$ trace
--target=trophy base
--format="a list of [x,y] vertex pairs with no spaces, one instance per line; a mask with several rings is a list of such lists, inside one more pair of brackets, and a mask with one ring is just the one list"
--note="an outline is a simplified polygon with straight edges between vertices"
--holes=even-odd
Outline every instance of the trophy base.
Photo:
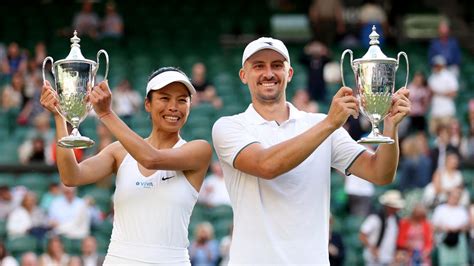
[[94,145],[95,142],[91,139],[87,137],[83,136],[68,136],[61,138],[58,142],[58,146],[63,147],[61,148],[80,149],[88,148]]
[[357,143],[362,144],[393,144],[394,142],[394,140],[388,137],[384,136],[370,136],[369,134],[369,136],[361,138],[361,139],[357,141]]

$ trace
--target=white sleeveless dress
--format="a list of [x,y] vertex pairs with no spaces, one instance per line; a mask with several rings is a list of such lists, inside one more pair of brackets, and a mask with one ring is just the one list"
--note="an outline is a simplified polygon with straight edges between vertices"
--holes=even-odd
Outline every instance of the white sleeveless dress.
[[[158,264],[175,265],[190,265],[189,257],[187,248],[189,244],[188,237],[188,227],[192,211],[198,197],[198,193],[181,171],[174,171],[158,170],[153,174],[147,177],[143,176],[139,170],[137,161],[128,153],[119,167],[116,179],[116,188],[114,196],[114,219],[111,239],[104,265],[115,265],[119,264],[136,265],[154,265]],[[181,138],[173,148],[179,147],[185,143]]]

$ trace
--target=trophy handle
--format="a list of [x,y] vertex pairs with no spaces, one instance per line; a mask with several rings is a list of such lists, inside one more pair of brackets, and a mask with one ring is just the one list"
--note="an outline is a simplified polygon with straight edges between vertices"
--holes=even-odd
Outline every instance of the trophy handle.
[[351,70],[352,68],[353,56],[353,52],[349,49],[347,49],[342,53],[341,58],[340,67],[342,82],[343,87],[345,87],[344,73],[343,66],[344,56],[345,58],[346,53],[348,53],[350,54],[350,58]]
[[108,76],[109,68],[109,57],[106,51],[102,49],[98,51],[97,56],[97,66],[95,72],[96,74],[100,64],[99,61],[100,54],[104,54],[106,62],[106,68],[104,78],[104,80],[106,80]]
[[42,65],[42,74],[43,82],[46,81],[45,70],[46,63],[49,61],[51,61],[51,66],[52,64],[51,71],[52,72],[54,76],[55,75],[54,70],[54,63],[53,63],[54,61],[52,57],[50,56],[49,56],[45,58]]
[[407,88],[409,73],[409,61],[406,53],[404,52],[399,52],[397,56],[397,69],[399,65],[399,60],[401,55],[403,55],[405,57],[406,61],[406,66],[407,70],[406,71],[406,77],[405,88]]

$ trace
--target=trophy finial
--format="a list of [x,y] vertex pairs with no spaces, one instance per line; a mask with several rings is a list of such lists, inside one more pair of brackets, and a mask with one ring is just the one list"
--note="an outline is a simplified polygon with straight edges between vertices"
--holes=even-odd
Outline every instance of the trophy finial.
[[71,49],[69,55],[64,59],[71,60],[85,60],[85,59],[81,52],[79,43],[81,39],[77,36],[77,30],[74,31],[74,35],[71,39],[70,37],[71,45]]
[[77,30],[74,30],[74,35],[70,40],[72,44],[71,47],[80,47],[79,42],[80,42],[80,38],[77,35]]
[[379,40],[377,39],[381,36],[376,32],[376,28],[375,25],[373,25],[371,34],[369,36],[370,40],[369,44],[372,45],[379,45]]

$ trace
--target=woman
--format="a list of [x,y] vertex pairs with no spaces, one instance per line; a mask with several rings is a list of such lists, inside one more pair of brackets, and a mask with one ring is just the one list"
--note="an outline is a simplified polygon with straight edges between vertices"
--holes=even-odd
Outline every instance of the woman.
[[423,204],[419,203],[414,206],[410,216],[400,220],[398,237],[397,242],[397,247],[407,251],[412,265],[431,265],[431,253],[433,246],[433,229],[431,224],[427,218],[426,209]]
[[[74,158],[72,150],[57,148],[58,167],[62,181],[68,186],[75,186],[93,183],[116,173],[116,190],[114,196],[114,226],[108,251],[104,265],[126,264],[130,265],[145,264],[170,264],[189,265],[187,230],[192,210],[196,202],[203,179],[207,171],[212,154],[211,146],[206,141],[196,140],[188,143],[180,138],[179,132],[187,119],[190,111],[191,97],[196,91],[185,74],[176,68],[168,67],[154,72],[149,79],[146,90],[145,109],[151,114],[152,130],[148,138],[144,139],[132,131],[111,109],[111,93],[106,80],[93,88],[90,98],[95,111],[102,122],[118,140],[106,147],[96,155],[78,164]],[[41,101],[44,107],[54,113],[58,138],[67,136],[65,121],[53,108],[58,104],[57,96],[47,82],[44,87]]]
[[435,231],[435,236],[437,241],[438,255],[438,261],[437,265],[468,265],[468,256],[469,258],[468,245],[466,234],[469,229],[469,214],[467,208],[461,205],[460,201],[462,194],[462,190],[459,188],[454,188],[448,192],[448,197],[447,202],[436,207],[433,212],[432,221]]
[[40,256],[39,265],[42,266],[67,266],[70,261],[70,256],[64,251],[64,247],[60,237],[56,235],[48,239],[46,251]]
[[46,215],[42,209],[37,206],[37,198],[35,193],[29,191],[24,195],[21,206],[19,206],[12,211],[8,217],[7,222],[7,232],[9,237],[12,238],[29,234],[34,236],[41,240],[45,234],[51,227],[47,222]]

